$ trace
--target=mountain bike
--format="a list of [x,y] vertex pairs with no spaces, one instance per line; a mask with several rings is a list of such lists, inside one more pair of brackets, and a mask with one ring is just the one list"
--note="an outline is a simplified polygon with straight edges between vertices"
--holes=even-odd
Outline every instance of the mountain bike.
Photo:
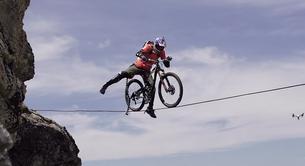
[[[157,77],[159,77],[158,90],[158,94],[161,101],[166,107],[171,108],[175,107],[181,102],[183,94],[183,86],[181,81],[177,74],[170,72],[165,72],[161,63],[163,61],[148,59],[150,61],[154,62],[154,66],[151,72],[153,79],[153,85],[152,87],[146,84],[144,84],[138,79],[126,79],[125,97],[126,103],[128,107],[126,113],[127,116],[129,110],[136,111],[141,111],[145,104],[149,103],[154,93],[152,88],[155,88],[157,80]],[[141,74],[143,81],[144,82],[143,76]]]

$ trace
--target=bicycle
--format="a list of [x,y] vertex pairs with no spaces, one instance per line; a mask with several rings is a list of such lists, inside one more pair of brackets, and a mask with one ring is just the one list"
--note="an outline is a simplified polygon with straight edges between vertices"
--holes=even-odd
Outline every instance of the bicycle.
[[[183,86],[181,81],[177,74],[170,72],[165,72],[160,63],[163,61],[148,59],[150,61],[154,62],[155,67],[151,70],[151,74],[153,74],[153,85],[152,87],[146,84],[144,87],[143,83],[138,79],[126,79],[125,98],[126,103],[128,107],[126,113],[128,115],[129,110],[136,111],[141,111],[145,104],[149,103],[153,94],[152,94],[157,82],[157,76],[159,77],[158,92],[159,98],[164,105],[168,108],[172,108],[177,106],[181,102],[183,94]],[[144,81],[142,74],[141,76]]]

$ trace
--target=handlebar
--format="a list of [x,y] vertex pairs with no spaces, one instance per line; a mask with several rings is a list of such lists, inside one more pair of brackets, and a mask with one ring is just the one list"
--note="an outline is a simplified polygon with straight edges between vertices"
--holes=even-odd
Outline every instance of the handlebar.
[[148,58],[147,62],[148,61],[153,62],[155,63],[158,63],[160,61],[158,59],[156,60]]
[[167,61],[171,61],[172,59],[172,57],[167,57],[167,58],[163,60],[160,60],[156,59],[156,60],[148,58],[147,61],[154,62],[155,63],[159,63],[161,61],[161,62],[167,60]]
[[[140,52],[135,53],[137,54],[135,55],[145,61],[149,61],[155,63],[161,62],[157,59],[158,60],[156,60],[148,58],[139,51]],[[173,58],[169,56],[165,59],[161,61],[163,61],[168,60],[166,61],[171,61],[172,59]]]

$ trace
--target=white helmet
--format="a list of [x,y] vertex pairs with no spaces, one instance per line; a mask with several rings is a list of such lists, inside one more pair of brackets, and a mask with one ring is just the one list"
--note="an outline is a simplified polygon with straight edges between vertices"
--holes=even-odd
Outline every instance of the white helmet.
[[155,46],[157,47],[161,47],[165,48],[166,46],[166,42],[164,37],[157,37],[155,41]]

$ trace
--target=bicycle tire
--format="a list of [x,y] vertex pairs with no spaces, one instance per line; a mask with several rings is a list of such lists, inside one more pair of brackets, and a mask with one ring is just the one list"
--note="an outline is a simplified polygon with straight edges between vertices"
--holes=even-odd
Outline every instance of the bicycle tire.
[[[135,111],[139,111],[143,108],[145,103],[144,99],[144,95],[143,91],[144,87],[140,80],[135,79],[131,79],[126,85],[125,92],[125,100],[127,105],[130,110]],[[131,89],[132,86],[138,86],[136,85],[140,86],[135,90]],[[135,102],[135,106],[134,107],[132,102]],[[138,90],[138,94],[137,92]],[[137,102],[139,103],[136,103]]]
[[[177,74],[170,72],[166,73],[160,78],[160,79],[158,87],[158,91],[159,97],[161,101],[166,107],[171,108],[175,107],[181,102],[183,95],[183,85],[181,81],[181,80]],[[179,90],[177,99],[170,103],[164,99],[164,95],[166,95],[162,93],[162,86],[164,89],[164,86],[163,86],[165,83],[170,85],[174,85],[172,84],[175,83],[177,84],[175,85],[179,87],[174,87],[174,92],[172,93],[175,93],[175,88],[178,88]],[[175,82],[170,83],[169,80],[171,80],[170,77],[174,78]],[[166,93],[168,93],[167,91]]]

